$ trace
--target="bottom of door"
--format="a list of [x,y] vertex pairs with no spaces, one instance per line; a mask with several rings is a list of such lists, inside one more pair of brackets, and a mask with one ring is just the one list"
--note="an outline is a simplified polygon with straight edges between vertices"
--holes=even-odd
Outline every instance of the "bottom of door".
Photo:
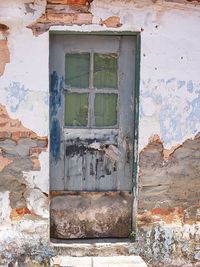
[[123,192],[119,191],[111,192],[83,192],[55,191],[51,193],[50,217],[51,219],[51,238],[66,239],[95,238],[124,238],[129,237],[131,231],[132,195],[130,192]]

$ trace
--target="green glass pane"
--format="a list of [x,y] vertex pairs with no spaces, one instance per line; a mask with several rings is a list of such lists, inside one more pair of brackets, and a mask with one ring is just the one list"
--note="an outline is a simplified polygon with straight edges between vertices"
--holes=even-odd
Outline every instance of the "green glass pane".
[[67,86],[81,88],[88,88],[89,86],[89,79],[90,59],[90,54],[86,53],[84,54],[66,54],[65,59],[65,81]]
[[119,87],[117,85],[118,78],[117,80],[117,54],[94,54],[94,87],[99,88],[115,88]]
[[68,93],[66,94],[65,95],[65,126],[87,126],[88,116],[88,94],[84,93]]
[[104,93],[106,94],[96,94],[95,97],[94,109],[95,121],[95,125],[98,126],[113,126],[117,124],[117,101],[118,95],[116,94],[108,94]]

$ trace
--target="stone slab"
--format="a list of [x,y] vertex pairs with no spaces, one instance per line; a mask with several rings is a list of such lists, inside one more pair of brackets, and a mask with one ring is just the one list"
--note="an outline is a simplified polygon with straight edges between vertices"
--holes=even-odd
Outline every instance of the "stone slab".
[[74,257],[100,257],[121,256],[129,256],[134,254],[130,254],[130,252],[133,246],[133,243],[126,239],[93,239],[89,239],[73,240],[73,244],[71,240],[51,239],[53,247],[54,247],[55,255],[58,255]]
[[144,262],[140,256],[115,256],[113,257],[97,257],[93,258],[93,266],[96,267],[147,267],[146,263]]
[[65,257],[60,256],[53,258],[52,264],[51,266],[68,267],[91,267],[92,265],[92,258],[90,257],[71,257],[63,256]]
[[131,205],[132,197],[129,192],[120,192],[67,192],[63,195],[52,197],[50,207],[51,217],[51,238],[68,239],[91,238],[99,238],[97,237],[106,238],[108,237],[113,238],[128,238],[131,231]]
[[146,263],[143,260],[140,256],[123,256],[103,257],[74,257],[62,256],[58,256],[53,259],[52,264],[51,266],[68,267],[147,267]]

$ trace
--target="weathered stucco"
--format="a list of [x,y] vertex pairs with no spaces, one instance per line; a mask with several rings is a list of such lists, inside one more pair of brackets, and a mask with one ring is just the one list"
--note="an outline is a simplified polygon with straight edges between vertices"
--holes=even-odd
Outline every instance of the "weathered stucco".
[[[153,261],[164,261],[166,266],[173,266],[178,264],[183,264],[186,259],[191,262],[199,261],[200,225],[199,187],[200,189],[199,169],[200,143],[199,134],[192,139],[189,139],[174,149],[170,154],[168,153],[166,158],[163,142],[156,136],[150,138],[149,143],[140,153],[140,163],[138,205],[138,242],[146,251],[146,258],[155,260],[149,260],[154,267]],[[143,254],[142,249],[138,250]],[[155,266],[159,266],[157,262]]]
[[130,250],[143,256],[151,266],[197,266],[200,260],[199,191],[199,166],[200,96],[199,64],[200,60],[200,33],[199,26],[200,22],[198,1],[117,1],[94,0],[89,4],[85,1],[79,1],[78,5],[73,1],[62,1],[64,6],[55,6],[59,1],[35,1],[1,1],[0,7],[0,152],[0,252],[2,265],[17,261],[23,265],[26,260],[26,266],[32,266],[33,262],[46,262],[55,253],[49,243],[48,199],[49,183],[49,156],[47,148],[47,138],[49,134],[49,94],[49,68],[48,64],[49,48],[48,28],[56,30],[89,32],[94,31],[136,31],[141,33],[140,91],[139,143],[138,220],[137,241]]

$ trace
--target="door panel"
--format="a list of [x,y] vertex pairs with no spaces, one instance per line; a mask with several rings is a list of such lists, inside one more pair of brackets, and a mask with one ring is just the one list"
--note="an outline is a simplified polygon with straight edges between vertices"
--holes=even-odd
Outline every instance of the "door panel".
[[[55,73],[63,82],[60,88],[60,105],[55,113],[51,114],[51,128],[54,120],[59,121],[60,129],[60,149],[59,157],[52,156],[52,147],[50,168],[51,180],[51,191],[54,192],[51,205],[51,236],[61,238],[77,238],[112,237],[127,237],[131,227],[132,177],[133,148],[134,94],[135,36],[59,35],[52,35],[50,39],[50,73]],[[126,229],[120,233],[119,226],[122,221],[126,222]],[[88,220],[82,215],[88,211],[91,215]],[[79,234],[74,234],[75,228],[80,230]],[[118,211],[110,212],[114,208],[118,208]],[[58,96],[51,92],[51,97]],[[88,224],[90,230],[86,230]],[[106,225],[100,227],[101,223]]]
[[84,131],[79,129],[79,134],[76,130],[76,135],[66,133],[65,138],[65,181],[65,190],[74,191],[72,190],[91,191],[95,191],[116,190],[117,184],[117,172],[116,167],[109,158],[105,156],[105,152],[106,148],[100,148],[100,144],[108,145],[112,144],[117,146],[117,140],[116,131],[114,132],[113,130],[108,133],[104,135],[101,130],[96,131],[92,130],[88,130],[84,129]]

